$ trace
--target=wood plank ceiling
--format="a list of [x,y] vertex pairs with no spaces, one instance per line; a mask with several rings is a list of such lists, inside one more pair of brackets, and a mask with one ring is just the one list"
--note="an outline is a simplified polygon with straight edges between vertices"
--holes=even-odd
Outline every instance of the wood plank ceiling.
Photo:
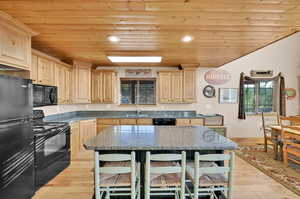
[[[62,59],[74,58],[89,61],[95,64],[108,66],[115,65],[107,59],[106,55],[158,55],[163,56],[163,62],[158,65],[169,66],[177,66],[182,63],[198,63],[203,67],[217,67],[236,59],[299,30],[300,26],[300,0],[294,0],[42,0],[2,0],[0,4],[0,9],[15,17],[41,34],[33,38],[33,47]],[[185,35],[190,35],[195,39],[189,43],[182,43],[181,38]],[[112,43],[106,38],[111,35],[119,36],[120,42]],[[118,64],[125,66],[134,64]],[[143,66],[147,64],[137,64]]]

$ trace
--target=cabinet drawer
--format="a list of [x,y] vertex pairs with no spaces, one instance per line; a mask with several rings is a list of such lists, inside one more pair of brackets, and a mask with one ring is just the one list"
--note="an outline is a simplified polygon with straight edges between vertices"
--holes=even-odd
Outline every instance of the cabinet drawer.
[[120,119],[120,124],[123,125],[136,125],[137,122],[136,119]]
[[141,119],[137,119],[137,125],[152,125],[153,123],[152,118],[139,118]]
[[176,125],[179,126],[189,126],[190,124],[190,119],[176,119]]
[[201,125],[201,127],[204,123],[203,119],[191,119],[190,122],[191,125]]
[[109,125],[119,125],[120,124],[120,120],[118,119],[98,119],[97,122],[98,124]]

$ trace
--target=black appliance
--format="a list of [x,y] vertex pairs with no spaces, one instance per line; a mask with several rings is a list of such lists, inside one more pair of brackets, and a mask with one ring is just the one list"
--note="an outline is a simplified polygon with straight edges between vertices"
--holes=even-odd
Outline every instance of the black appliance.
[[31,199],[35,192],[34,179],[34,143],[32,127],[32,85],[31,80],[24,79],[2,75],[0,75],[0,190],[0,199]]
[[35,163],[35,179],[36,191],[42,186],[47,183],[56,176],[67,167],[70,163],[70,127],[68,123],[62,122],[43,122],[44,114],[42,110],[33,110],[33,121],[34,141],[35,151],[34,149]]
[[53,105],[57,105],[57,87],[55,86],[47,86],[43,85],[33,84],[33,106],[36,107],[46,106]]
[[172,126],[176,125],[176,118],[153,118],[153,125],[161,125]]

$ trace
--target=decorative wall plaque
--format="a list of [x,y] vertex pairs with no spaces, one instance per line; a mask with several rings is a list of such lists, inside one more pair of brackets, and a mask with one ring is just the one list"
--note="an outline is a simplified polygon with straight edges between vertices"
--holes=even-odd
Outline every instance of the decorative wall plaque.
[[238,89],[236,88],[220,88],[219,91],[219,103],[222,104],[234,104],[238,102]]
[[216,85],[221,85],[227,83],[231,78],[231,76],[228,71],[224,70],[220,70],[212,69],[214,70],[209,70],[209,71],[205,73],[204,77],[205,81],[209,84]]
[[134,77],[144,77],[151,76],[151,69],[126,69],[125,72],[125,76]]
[[296,96],[296,89],[292,88],[286,88],[285,91],[285,95],[287,96],[287,100],[290,100],[295,98]]

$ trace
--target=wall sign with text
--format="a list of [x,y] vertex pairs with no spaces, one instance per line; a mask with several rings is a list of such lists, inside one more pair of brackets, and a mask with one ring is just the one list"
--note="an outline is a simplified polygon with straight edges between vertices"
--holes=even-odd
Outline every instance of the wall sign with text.
[[208,71],[207,71],[204,76],[205,81],[210,84],[213,85],[221,85],[227,83],[231,78],[231,76],[229,72],[225,70],[219,70],[213,69]]

